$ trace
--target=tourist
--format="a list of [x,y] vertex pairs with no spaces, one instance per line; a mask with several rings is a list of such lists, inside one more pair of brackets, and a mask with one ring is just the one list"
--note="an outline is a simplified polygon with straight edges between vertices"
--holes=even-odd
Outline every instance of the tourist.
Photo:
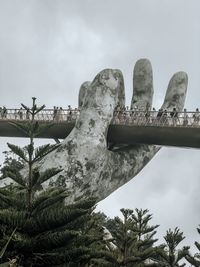
[[128,114],[125,110],[125,112],[123,112],[123,124],[126,124],[128,118]]
[[121,109],[118,113],[118,119],[120,124],[124,123],[123,122],[123,111]]
[[156,121],[157,113],[155,108],[153,108],[151,114],[151,122],[154,124]]
[[132,122],[133,124],[137,123],[139,114],[138,107],[136,106],[134,106],[132,110]]
[[145,113],[145,118],[146,124],[149,124],[150,122],[150,111],[148,108]]
[[161,109],[163,108],[159,109],[156,117],[157,123],[159,124],[163,115],[163,109]]
[[170,112],[170,115],[172,119],[172,122],[173,126],[176,126],[178,121],[178,113],[175,107],[174,106],[173,111]]
[[125,105],[122,105],[121,108],[122,111],[126,111],[126,109]]
[[71,105],[68,105],[67,114],[67,120],[71,122],[72,118],[72,110]]
[[63,117],[64,113],[63,115],[63,110],[61,106],[60,109],[58,111],[58,116],[59,118],[58,119],[59,121],[63,121]]
[[21,107],[18,112],[19,118],[21,120],[23,120],[23,111],[22,107]]
[[183,126],[187,126],[188,124],[188,117],[187,110],[188,109],[184,108],[183,117]]
[[18,113],[16,108],[14,111],[14,119],[17,120],[18,118]]
[[163,124],[165,125],[169,125],[168,116],[167,110],[165,109],[163,113],[162,119],[161,119]]
[[29,120],[30,119],[30,115],[29,110],[26,110],[26,120]]
[[194,114],[193,115],[193,125],[198,125],[199,123],[199,118],[200,120],[199,114],[199,110],[197,107],[196,110]]
[[7,118],[7,109],[4,105],[3,107],[2,114],[2,118]]
[[53,120],[56,120],[57,113],[57,109],[55,105],[53,109]]
[[132,119],[131,114],[132,113],[128,112],[126,114],[126,120],[125,124],[131,124]]
[[59,121],[59,107],[56,107],[55,121]]

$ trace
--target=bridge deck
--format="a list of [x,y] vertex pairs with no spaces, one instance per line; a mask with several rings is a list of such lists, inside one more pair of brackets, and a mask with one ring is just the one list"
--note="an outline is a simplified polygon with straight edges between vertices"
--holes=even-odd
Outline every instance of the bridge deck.
[[[177,113],[177,117],[172,117],[171,112],[163,113],[161,117],[158,117],[158,112],[154,112],[150,111],[146,117],[147,112],[143,111],[120,111],[115,113],[114,119],[109,128],[107,136],[108,142],[116,144],[153,144],[167,146],[189,147],[196,148],[200,148],[200,117],[198,112],[189,112]],[[63,139],[69,135],[75,125],[75,121],[79,112],[76,108],[75,110],[63,110],[56,114],[55,115],[54,110],[43,110],[42,113],[38,113],[36,118],[40,123],[48,125],[54,123],[54,125],[37,138]],[[13,121],[20,121],[25,123],[29,118],[24,110],[9,109],[11,110],[6,110],[6,114],[0,114],[0,136],[5,137],[27,137],[23,133],[10,123]]]
[[[180,126],[176,127],[170,126],[154,126],[148,125],[144,126],[140,125],[110,125],[109,128],[107,138],[109,142],[117,144],[153,144],[167,146],[190,147],[196,148],[200,148],[200,128],[190,127],[184,127]],[[38,138],[44,138],[63,139],[69,135],[75,124],[64,121],[56,124],[49,128],[47,132],[43,133],[40,137],[39,135]],[[0,137],[26,137],[22,132],[12,125],[7,121],[0,120]],[[51,123],[42,121],[40,122],[47,125]]]

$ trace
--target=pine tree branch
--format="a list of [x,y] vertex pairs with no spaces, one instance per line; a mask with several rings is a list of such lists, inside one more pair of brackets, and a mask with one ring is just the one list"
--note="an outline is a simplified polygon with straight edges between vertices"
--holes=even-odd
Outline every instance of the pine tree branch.
[[58,203],[64,203],[64,201],[68,194],[67,195],[66,190],[62,189],[54,189],[54,191],[52,194],[51,190],[48,190],[35,198],[32,205],[32,215],[37,214],[43,210],[46,209],[50,208],[50,209]]
[[52,168],[51,169],[47,169],[47,170],[41,173],[36,174],[38,175],[37,179],[34,178],[32,182],[33,189],[37,188],[39,186],[44,182],[48,180],[62,171],[62,169]]
[[25,209],[25,199],[20,197],[20,198],[15,195],[16,196],[12,196],[14,195],[14,192],[12,192],[8,195],[5,195],[3,191],[4,190],[0,190],[0,199],[2,203],[3,201],[6,205],[7,209],[12,208],[17,209],[15,210]]
[[23,177],[20,173],[19,171],[15,170],[15,173],[14,170],[9,170],[9,167],[7,171],[5,167],[4,176],[3,175],[2,179],[8,178],[12,179],[15,182],[20,185],[24,188],[28,185],[27,184]]
[[17,227],[17,229],[23,229],[24,226],[26,222],[27,217],[27,213],[23,211],[16,211],[12,209],[10,210],[6,209],[4,210],[0,210],[0,223],[6,225],[12,229],[13,227],[13,229]]
[[19,130],[25,134],[25,136],[29,137],[30,132],[30,128],[29,124],[30,124],[29,122],[25,122],[21,123],[12,121],[12,123],[10,120],[9,124],[12,125]]
[[22,149],[18,146],[8,143],[7,144],[9,148],[10,148],[12,152],[18,156],[26,162],[28,162],[28,159],[25,154],[23,150],[24,149]]
[[26,220],[26,221],[22,230],[25,232],[29,233],[29,235],[37,235],[37,234],[51,230],[55,230],[65,226],[66,225],[74,221],[80,217],[87,213],[87,211],[85,210],[80,209],[74,210],[70,210],[64,207],[58,208],[58,206],[56,210],[52,209],[47,211],[43,211],[39,214],[36,216],[35,214],[30,220]]
[[48,145],[44,145],[39,147],[35,149],[35,155],[33,161],[34,162],[38,161],[39,160],[51,152],[57,148],[58,148],[59,144],[55,145],[46,144]]

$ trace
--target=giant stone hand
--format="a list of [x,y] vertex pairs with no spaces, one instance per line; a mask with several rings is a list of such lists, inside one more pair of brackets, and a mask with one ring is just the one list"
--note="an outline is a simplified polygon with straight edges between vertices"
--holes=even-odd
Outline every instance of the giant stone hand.
[[[40,170],[43,171],[50,167],[56,167],[64,169],[61,173],[65,186],[72,191],[73,200],[83,195],[94,196],[99,201],[105,198],[117,189],[132,179],[152,158],[159,151],[160,147],[152,145],[139,145],[125,146],[113,151],[108,150],[107,145],[107,135],[108,127],[113,117],[113,113],[117,104],[124,105],[125,100],[123,76],[120,70],[106,69],[98,74],[91,83],[87,81],[81,86],[79,96],[79,104],[81,108],[80,116],[77,120],[74,128],[70,134],[61,144],[59,148],[46,156],[40,163]],[[140,59],[136,64],[134,69],[133,86],[133,95],[131,103],[131,107],[151,107],[153,94],[153,81],[152,68],[150,62],[146,59]],[[183,109],[187,87],[187,74],[183,72],[178,72],[172,78],[169,83],[164,102],[162,108],[166,109],[170,111],[175,107],[179,112]]]

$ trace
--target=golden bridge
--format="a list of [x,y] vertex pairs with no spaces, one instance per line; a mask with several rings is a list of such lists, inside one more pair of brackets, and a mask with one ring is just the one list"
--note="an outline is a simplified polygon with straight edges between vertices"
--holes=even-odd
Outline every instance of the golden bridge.
[[[125,111],[115,111],[113,119],[108,129],[107,138],[108,142],[114,144],[125,144],[129,145],[140,144],[151,144],[167,146],[185,147],[200,148],[200,116],[199,112],[177,112],[175,113],[163,111],[159,113],[158,111],[127,110]],[[40,123],[48,125],[53,124],[49,129],[37,138],[51,138],[57,140],[66,138],[72,130],[79,115],[79,110],[75,109],[71,110],[59,109],[55,112],[55,109],[44,109],[36,115],[35,119]],[[0,113],[0,137],[28,137],[9,122],[25,122],[29,120],[29,115],[24,109],[7,109]]]

